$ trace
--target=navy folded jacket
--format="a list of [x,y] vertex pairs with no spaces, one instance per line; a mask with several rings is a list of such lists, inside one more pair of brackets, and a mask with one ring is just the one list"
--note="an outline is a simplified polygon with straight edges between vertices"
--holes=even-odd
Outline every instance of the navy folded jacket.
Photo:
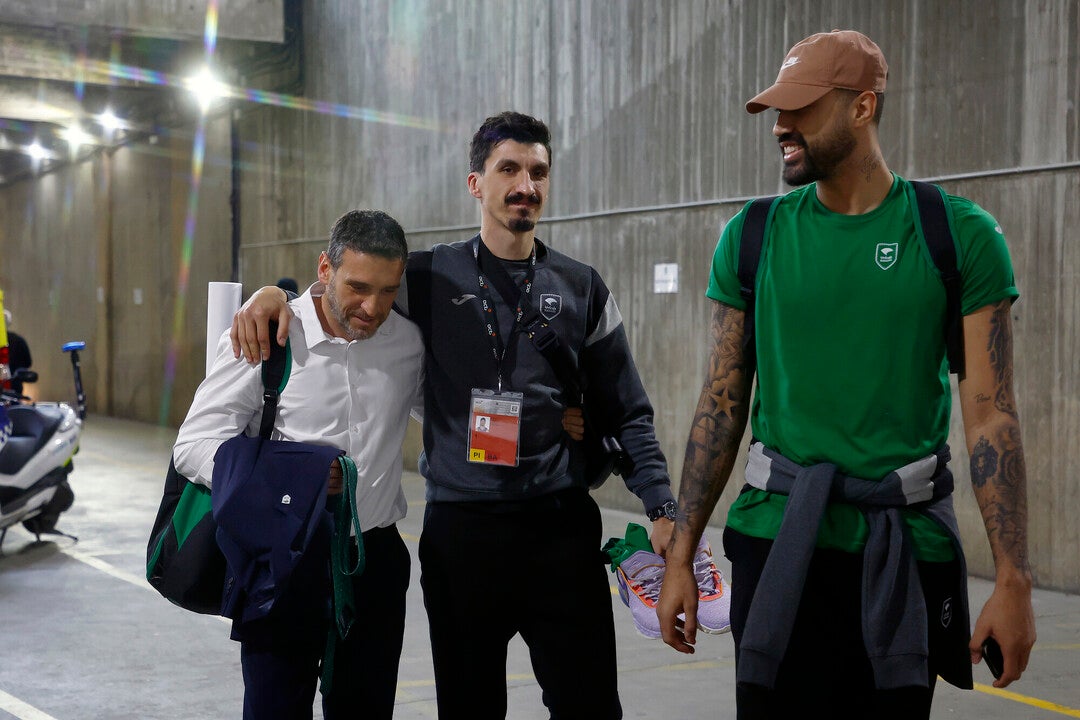
[[[226,560],[227,568],[222,615],[244,622],[265,617],[282,596],[296,567],[315,537],[328,538],[333,531],[333,516],[326,510],[327,482],[330,465],[343,451],[333,447],[249,437],[242,434],[223,443],[216,453],[212,482],[212,512],[218,527],[217,540]],[[325,555],[328,547],[315,549]]]

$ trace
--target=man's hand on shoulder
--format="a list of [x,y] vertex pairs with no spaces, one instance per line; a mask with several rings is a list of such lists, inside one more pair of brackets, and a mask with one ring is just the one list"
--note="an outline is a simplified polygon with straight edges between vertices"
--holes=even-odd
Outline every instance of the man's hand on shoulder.
[[235,314],[230,332],[230,336],[234,357],[239,358],[242,353],[249,363],[255,364],[270,357],[270,337],[269,326],[272,321],[277,321],[277,343],[284,347],[287,338],[291,313],[288,306],[285,291],[275,286],[264,286],[254,293]]

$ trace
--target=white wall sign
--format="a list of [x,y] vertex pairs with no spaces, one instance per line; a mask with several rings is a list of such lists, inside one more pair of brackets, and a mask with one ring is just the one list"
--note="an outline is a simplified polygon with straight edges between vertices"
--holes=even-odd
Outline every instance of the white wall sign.
[[659,263],[654,266],[654,294],[669,293],[678,293],[678,264],[674,263]]

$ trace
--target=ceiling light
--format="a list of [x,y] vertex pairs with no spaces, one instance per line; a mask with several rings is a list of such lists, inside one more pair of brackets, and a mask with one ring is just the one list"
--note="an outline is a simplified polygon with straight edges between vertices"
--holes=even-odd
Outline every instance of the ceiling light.
[[121,121],[117,116],[113,114],[111,110],[107,110],[97,117],[98,121],[106,131],[113,132],[121,127]]
[[72,154],[77,154],[79,147],[85,144],[91,144],[94,140],[92,136],[86,133],[78,125],[72,125],[64,130],[61,135],[68,145]]
[[27,152],[33,160],[40,160],[46,157],[48,153],[40,144],[36,139],[34,143],[27,147]]
[[226,95],[227,88],[213,73],[209,67],[204,67],[196,74],[186,79],[185,84],[188,90],[194,94],[201,110],[205,114],[209,109],[213,101]]

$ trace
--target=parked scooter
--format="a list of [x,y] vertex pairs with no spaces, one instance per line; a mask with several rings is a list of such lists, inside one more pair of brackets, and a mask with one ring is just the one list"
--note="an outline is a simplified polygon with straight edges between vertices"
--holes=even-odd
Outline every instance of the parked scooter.
[[[73,468],[72,456],[77,452],[86,410],[86,400],[81,380],[79,352],[85,348],[85,342],[79,341],[63,344],[62,351],[70,354],[76,393],[76,407],[64,402],[34,402],[29,398],[6,390],[0,393],[0,400],[11,424],[10,436],[0,449],[0,550],[9,528],[19,522],[40,541],[42,534],[60,535],[78,541],[75,537],[59,531],[56,527],[60,514],[72,507],[74,496],[67,479]],[[38,374],[22,368],[14,376],[24,383],[36,382]]]

